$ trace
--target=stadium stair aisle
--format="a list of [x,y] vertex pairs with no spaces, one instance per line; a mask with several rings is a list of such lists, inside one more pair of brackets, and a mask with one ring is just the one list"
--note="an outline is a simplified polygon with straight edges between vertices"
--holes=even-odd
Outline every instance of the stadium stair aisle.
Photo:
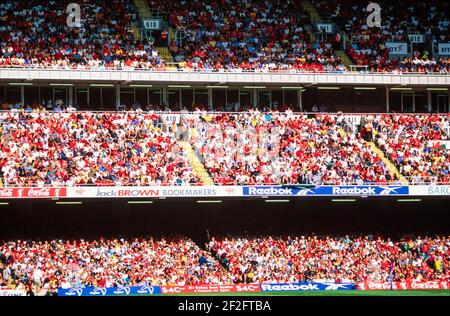
[[[339,50],[340,51],[335,51],[336,55],[342,59],[342,61],[347,68],[350,69],[350,66],[354,65],[354,64],[350,58],[345,51]],[[345,36],[347,35],[342,35]]]
[[313,31],[312,30],[312,26],[305,26],[305,28],[310,38],[311,42],[316,42],[316,39]]
[[[302,2],[302,4],[303,8],[307,11],[311,18],[313,24],[315,23],[319,23],[323,22],[323,20],[320,15],[316,9],[311,3],[309,0],[307,0]],[[342,51],[335,51],[336,55],[341,58],[345,66],[349,69],[354,64],[351,59],[347,54],[346,52],[341,50]],[[345,43],[349,43],[350,41],[346,33],[344,32],[340,32],[341,36],[345,39]],[[316,40],[314,34],[312,30],[308,30],[310,37],[313,42]]]
[[[170,65],[172,66],[167,66],[167,69],[170,70],[176,71],[178,63],[176,63],[173,59],[168,47],[157,47],[157,49],[160,53],[161,56],[163,60],[166,65]],[[174,28],[170,27],[169,28],[169,37],[170,41],[176,39],[176,33]]]
[[[169,51],[168,48],[160,47],[156,48],[159,50],[162,57],[166,65],[170,63],[174,66],[168,66],[167,69],[170,70],[177,70],[177,63],[173,60],[172,56]],[[176,39],[176,33],[174,28],[170,27],[169,28],[169,37],[170,41]]]
[[340,133],[341,137],[346,137],[347,135],[347,134],[344,129],[340,128],[339,131],[339,135]]
[[[145,0],[134,0],[135,6],[138,8],[139,12],[140,18],[149,18],[153,16],[151,8],[150,8]],[[162,59],[165,64],[173,64],[174,62],[170,53],[168,47],[155,47]],[[141,33],[137,30],[133,29],[133,33],[137,39],[143,40],[142,39]],[[173,39],[175,38],[175,33],[173,29],[171,27],[170,32],[170,38]],[[167,70],[173,70],[169,68],[174,68],[175,71],[177,67],[168,67],[169,69]],[[138,35],[136,37],[135,31]]]
[[302,5],[305,10],[306,11],[307,11],[310,16],[313,23],[321,23],[322,21],[322,19],[316,9],[309,0],[302,1]]
[[144,18],[151,17],[152,15],[150,8],[148,6],[146,1],[144,0],[134,0],[134,3],[135,5],[138,9],[140,18]]
[[192,147],[189,143],[190,142],[182,141],[177,142],[180,144],[187,154],[189,161],[189,162],[192,166],[194,170],[195,175],[201,179],[203,185],[211,186],[214,185],[214,182],[211,177],[210,177],[203,164],[195,153]]
[[134,26],[132,26],[131,29],[131,31],[133,35],[135,40],[137,40],[142,41],[143,37],[142,39],[142,33],[138,27]]
[[[134,0],[135,5],[138,10],[140,19],[147,17],[151,17],[151,11],[147,4],[145,0]],[[142,33],[139,29],[138,27],[132,27],[131,29],[134,36],[136,40],[138,40],[142,41],[143,39]]]
[[[401,175],[397,168],[393,163],[393,162],[388,159],[385,155],[383,151],[379,148],[375,142],[367,142],[366,140],[366,142],[376,154],[380,157],[387,167],[391,173],[397,176],[402,184],[409,184],[409,183],[403,175]],[[347,131],[346,133],[343,129],[339,129],[339,134],[343,137],[347,136]]]
[[168,47],[156,47],[160,54],[160,55],[164,60],[165,61],[170,61],[171,59],[171,55],[170,55]]
[[[170,65],[174,64],[174,60],[173,60],[168,48],[169,47],[156,47],[156,49],[161,57],[164,63],[167,65],[169,64]],[[176,70],[176,67],[171,67],[169,65],[168,69],[169,70]]]
[[174,28],[173,27],[169,27],[169,36],[170,40],[172,40],[176,38],[176,33]]
[[[303,7],[308,13],[310,16],[312,21],[315,21],[320,23],[322,20],[320,16],[315,8],[310,2],[311,1],[306,0],[301,3]],[[316,40],[314,33],[312,30],[313,29],[312,25],[307,25],[309,26],[305,26],[305,28],[307,31],[309,35],[312,42],[315,42]]]
[[[396,175],[400,180],[401,183],[407,185],[409,184],[408,180],[399,172],[397,168],[391,160],[387,158],[383,151],[381,150],[375,142],[367,142],[371,147],[374,152],[378,154],[378,155],[382,160],[391,172],[392,173]],[[374,132],[374,136],[375,136],[377,132],[375,130]]]

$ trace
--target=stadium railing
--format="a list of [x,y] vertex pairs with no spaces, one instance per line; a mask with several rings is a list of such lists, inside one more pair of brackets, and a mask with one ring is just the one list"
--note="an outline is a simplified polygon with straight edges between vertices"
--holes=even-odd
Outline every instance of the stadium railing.
[[174,69],[174,67],[165,67],[169,69],[159,68],[144,68],[122,67],[88,67],[84,68],[70,67],[57,67],[52,65],[47,67],[37,66],[10,66],[0,65],[0,69],[22,70],[44,70],[67,71],[127,71],[154,72],[176,72],[211,73],[250,73],[262,74],[266,73],[271,74],[302,74],[306,73],[315,74],[356,74],[383,75],[424,75],[422,76],[430,75],[449,76],[450,72],[412,72],[394,71],[374,72],[363,70],[330,71],[326,70],[321,71],[293,69],[293,70],[285,69],[287,70],[255,70],[233,69],[222,69],[218,70],[199,68],[180,68]]
[[133,184],[113,185],[115,184],[107,185],[101,185],[89,184],[68,186],[70,185],[48,184],[41,186],[37,184],[15,185],[3,184],[0,188],[4,189],[25,188],[72,188],[93,187],[97,188],[104,187],[140,187],[144,188],[161,187],[170,187],[174,188],[177,187],[181,188],[194,187],[201,187],[218,186],[223,187],[244,186],[248,187],[251,186],[284,187],[290,187],[294,188],[299,187],[325,187],[348,186],[435,186],[450,185],[450,183],[442,182],[417,182],[406,184],[396,181],[392,182],[354,182],[332,183],[327,182],[314,184],[308,183],[294,183],[284,184],[280,183],[270,184],[240,184],[236,182],[224,184],[216,183],[212,185],[206,185],[202,183],[192,183],[180,185],[157,184],[153,185],[139,185]]
[[[77,110],[73,112],[84,114],[82,113],[109,114],[123,113],[136,114],[146,114],[169,115],[196,115],[205,116],[214,115],[220,115],[224,114],[229,115],[233,115],[252,114],[253,112],[244,111],[240,112],[232,111],[216,111],[212,110],[210,111],[206,110],[194,111],[173,111],[151,110],[150,111],[144,110],[122,110],[118,111],[106,110],[83,110],[79,111]],[[338,116],[359,116],[363,117],[372,116],[409,116],[432,115],[437,115],[450,116],[450,113],[394,113],[370,112],[364,113],[330,112],[315,112],[305,111],[301,112],[293,110],[292,115],[296,116],[300,115],[309,116],[319,115]],[[9,110],[0,110],[0,113],[6,113],[23,111],[26,112],[24,108]],[[46,110],[42,113],[71,113],[70,111],[60,110],[62,111]],[[286,113],[273,111],[272,114],[277,114],[282,115]],[[259,111],[260,114],[268,113],[270,112]],[[27,112],[31,114],[36,112]]]

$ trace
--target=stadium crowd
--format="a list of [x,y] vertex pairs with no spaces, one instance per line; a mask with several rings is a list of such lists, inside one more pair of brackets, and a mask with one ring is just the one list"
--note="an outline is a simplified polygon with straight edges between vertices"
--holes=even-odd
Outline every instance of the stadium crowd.
[[358,66],[367,65],[370,72],[391,72],[395,73],[412,72],[424,73],[435,72],[448,74],[450,70],[450,57],[431,57],[431,48],[424,43],[415,43],[410,57],[394,56],[390,54],[386,43],[390,42],[399,43],[410,43],[409,35],[419,34],[427,37],[435,43],[444,43],[450,40],[449,29],[450,21],[447,15],[450,9],[449,2],[444,0],[436,1],[398,1],[394,3],[387,0],[375,1],[381,8],[381,27],[368,27],[367,18],[370,13],[366,9],[368,3],[355,0],[345,1],[334,0],[330,1],[312,0],[319,13],[323,14],[339,25],[351,41],[346,48],[347,53]]
[[[298,115],[288,109],[284,112],[261,112],[254,110],[238,113],[210,113],[198,111],[190,119],[186,118],[180,130],[186,132],[190,128],[189,136],[183,135],[185,140],[189,139],[193,149],[197,152],[214,183],[218,185],[265,185],[294,184],[337,185],[398,184],[405,179],[412,184],[450,184],[449,115],[365,115],[360,130],[344,132],[345,123],[343,114]],[[202,185],[199,176],[194,170],[186,152],[177,141],[176,126],[166,126],[163,132],[159,114],[153,111],[106,112],[102,113],[77,112],[72,108],[57,105],[55,112],[48,112],[40,106],[0,113],[0,179],[3,186],[82,186],[86,185],[137,186],[163,185],[168,186]],[[393,164],[397,167],[399,174],[384,162],[370,141],[375,142]]]
[[[244,71],[271,72],[276,71],[299,72],[344,72],[348,70],[343,61],[335,52],[342,49],[344,35],[351,40],[345,49],[347,54],[357,65],[367,66],[369,71],[402,73],[407,72],[429,73],[436,72],[448,74],[450,69],[450,57],[432,55],[428,43],[417,43],[409,56],[400,58],[389,54],[387,42],[409,42],[408,34],[422,34],[435,43],[449,42],[448,1],[418,2],[401,1],[395,5],[386,0],[379,1],[383,9],[382,28],[369,28],[366,23],[367,13],[364,5],[358,1],[312,1],[320,15],[328,15],[346,34],[331,34],[311,37],[313,27],[310,15],[301,1],[295,0],[238,1],[224,0],[210,2],[177,0],[166,1],[156,0],[146,0],[152,10],[169,13],[165,22],[179,35],[169,39],[168,50],[181,70]],[[61,69],[128,69],[166,70],[166,65],[154,45],[154,40],[136,40],[130,26],[139,27],[138,11],[131,0],[84,0],[81,4],[81,27],[68,27],[66,8],[71,1],[48,1],[36,0],[28,1],[8,0],[0,2],[0,67],[22,67]],[[168,38],[169,29],[165,24],[161,32]],[[408,12],[407,19],[397,12]]]
[[200,183],[188,161],[186,154],[175,138],[173,132],[161,130],[158,126],[159,116],[151,112],[100,113],[76,112],[37,112],[27,113],[19,110],[19,112],[0,112],[0,174],[4,186],[36,186],[123,185],[147,186],[156,185],[185,185],[191,183]]
[[125,239],[71,240],[32,241],[24,240],[1,242],[0,247],[0,287],[5,286],[12,289],[27,290],[31,287],[36,293],[53,293],[57,288],[90,287],[101,287],[106,288],[122,286],[153,285],[184,285],[207,284],[226,284],[230,283],[228,275],[217,260],[213,259],[211,255],[197,246],[192,240],[186,238],[178,237],[168,239],[138,238],[129,240]]
[[305,27],[307,23],[307,14],[298,0],[279,1],[240,1],[228,0],[207,2],[199,1],[170,1],[148,0],[150,7],[169,13],[170,26],[183,35],[181,39],[173,39],[169,48],[174,60],[179,63],[181,68],[192,69],[207,69],[219,71],[230,70],[279,71],[301,71],[309,72],[342,71],[346,70],[340,59],[334,52],[336,43],[333,38],[323,41],[312,41]]
[[69,0],[59,1],[52,0],[48,1],[37,0],[27,1],[8,0],[0,2],[0,67],[19,67],[65,69],[134,69],[138,68],[147,69],[163,69],[164,65],[157,50],[147,41],[136,41],[130,29],[131,23],[137,23],[137,14],[132,1],[128,0],[86,0],[80,3],[81,11],[81,27],[68,27],[67,22],[66,6],[74,1]]
[[397,240],[370,235],[366,236],[320,237],[312,236],[243,238],[212,238],[203,250],[191,240],[183,237],[155,239],[151,238],[119,239],[32,241],[26,240],[4,241],[0,243],[0,287],[26,290],[31,289],[37,293],[48,294],[54,292],[56,288],[89,287],[109,287],[143,285],[179,285],[261,283],[275,283],[315,281],[332,282],[387,281],[392,267],[394,281],[405,281],[450,280],[450,236],[407,236]]
[[250,111],[242,114],[225,114],[205,115],[204,119],[194,124],[198,132],[191,139],[193,145],[203,157],[205,166],[215,182],[228,185],[277,184],[378,184],[394,183],[399,180],[396,175],[391,173],[382,160],[362,138],[360,134],[345,133],[342,128],[342,115],[317,115],[313,118],[303,115],[294,115],[291,110],[284,113],[262,113],[258,111]]
[[[359,133],[343,132],[342,115],[294,115],[290,109],[283,113],[252,110],[238,114],[210,114],[198,111],[200,119],[185,121],[197,131],[191,134],[191,144],[203,158],[205,166],[217,185],[248,184],[376,184],[396,183],[399,179],[389,169],[366,141],[373,139],[411,184],[426,183],[450,183],[449,136],[445,131],[449,129],[450,119],[449,115],[390,115],[364,116],[374,134],[368,139],[365,125]],[[111,113],[78,113],[72,108],[56,105],[55,113],[48,112],[41,106],[1,113],[0,136],[0,173],[5,185],[130,185],[177,185],[200,184],[191,167],[185,154],[177,143],[173,131],[162,132],[157,126],[160,117],[154,112],[135,111]],[[51,157],[55,158],[53,162],[45,161]]]
[[356,237],[347,236],[338,238],[333,237],[302,236],[278,238],[267,237],[255,238],[223,238],[213,239],[209,242],[208,247],[231,273],[234,282],[241,283],[292,283],[311,280],[326,282],[388,281],[392,262],[393,268],[393,281],[412,280],[416,281],[435,280],[448,280],[450,276],[450,236],[444,237],[405,237],[397,241],[387,238],[370,236]]
[[375,138],[381,149],[385,151],[390,159],[397,165],[399,170],[412,184],[429,183],[439,184],[444,183],[450,183],[450,147],[448,146],[450,139],[450,135],[446,135],[445,128],[450,127],[450,115],[381,115],[369,118],[372,122],[373,126],[378,132]]

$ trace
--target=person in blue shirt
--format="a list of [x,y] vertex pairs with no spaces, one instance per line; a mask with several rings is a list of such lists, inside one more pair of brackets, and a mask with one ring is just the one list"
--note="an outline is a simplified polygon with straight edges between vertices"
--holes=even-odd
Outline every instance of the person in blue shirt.
[[199,259],[199,265],[200,267],[207,263],[207,259],[202,255]]

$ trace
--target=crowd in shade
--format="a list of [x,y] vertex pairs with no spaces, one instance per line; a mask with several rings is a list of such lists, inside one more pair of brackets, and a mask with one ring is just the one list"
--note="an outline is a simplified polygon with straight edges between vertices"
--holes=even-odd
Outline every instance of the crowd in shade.
[[68,69],[113,69],[117,68],[126,69],[163,69],[164,65],[158,52],[149,41],[137,41],[131,32],[131,23],[137,23],[137,10],[131,0],[85,0],[77,2],[81,9],[81,22],[79,26],[73,27],[68,26],[66,9],[71,0],[35,0],[29,1],[9,0],[0,2],[0,67],[18,67]]
[[[411,72],[425,73],[434,72],[449,74],[450,68],[450,58],[444,56],[438,57],[432,57],[431,46],[427,44],[428,40],[434,43],[437,48],[437,43],[448,43],[450,39],[450,20],[448,16],[450,5],[447,0],[429,1],[398,1],[394,3],[386,0],[376,1],[381,9],[381,27],[370,27],[367,22],[367,18],[372,12],[367,11],[367,7],[370,1],[359,1],[355,0],[345,1],[334,0],[330,1],[312,0],[318,11],[339,25],[351,41],[346,48],[347,53],[358,66],[367,65],[369,70],[373,72],[392,72],[396,73]],[[397,56],[390,54],[386,43],[407,43],[408,56]],[[411,52],[409,35],[423,35],[423,43],[413,43]]]
[[155,239],[151,238],[78,240],[58,240],[40,241],[24,240],[4,241],[0,243],[0,287],[29,290],[44,294],[54,293],[57,288],[111,287],[141,285],[207,285],[254,283],[294,283],[312,281],[334,282],[389,281],[391,270],[394,281],[407,281],[450,280],[450,236],[406,236],[396,240],[380,236],[310,236],[260,237],[255,238],[241,237],[231,238],[227,237],[211,238],[204,251],[190,239],[183,237]]
[[198,130],[190,141],[204,159],[204,164],[216,183],[232,185],[291,184],[384,184],[398,182],[398,177],[389,170],[381,158],[363,138],[360,133],[346,133],[343,129],[343,115],[316,115],[312,117],[305,115],[294,115],[290,110],[283,113],[264,113],[257,111],[250,111],[245,113],[204,115],[202,120],[191,124]]
[[380,147],[397,166],[400,172],[409,179],[410,183],[414,184],[427,183],[450,183],[450,148],[449,144],[450,136],[448,134],[450,123],[450,115],[398,115],[394,116],[386,115],[381,115],[369,118],[374,129],[378,131],[375,137]]
[[158,126],[159,115],[149,112],[113,112],[109,113],[67,112],[27,112],[0,112],[0,175],[4,186],[76,186],[85,185],[152,186],[156,185],[175,186],[200,182],[188,162],[187,154],[178,143],[172,131],[164,131]]

